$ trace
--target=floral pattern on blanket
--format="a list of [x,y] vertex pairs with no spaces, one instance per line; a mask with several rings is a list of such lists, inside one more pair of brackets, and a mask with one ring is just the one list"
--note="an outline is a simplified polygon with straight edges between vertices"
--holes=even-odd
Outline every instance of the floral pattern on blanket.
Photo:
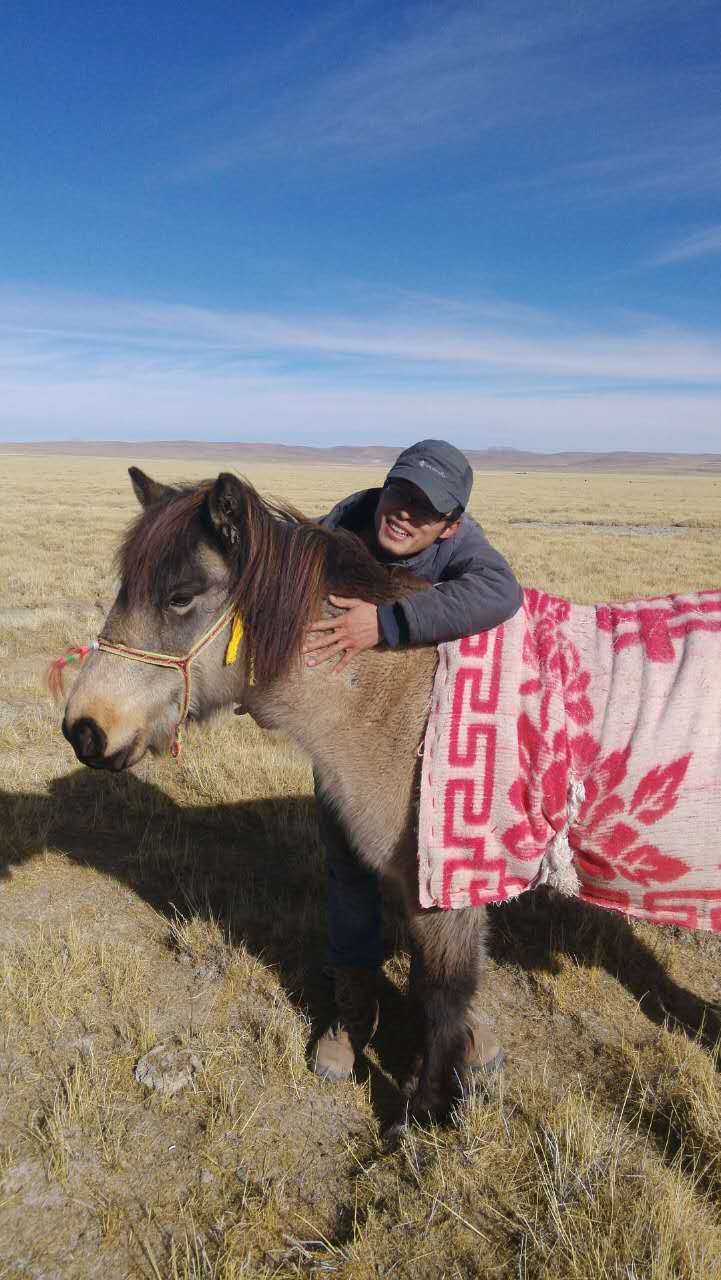
[[[504,900],[546,878],[544,857],[559,835],[571,857],[578,896],[647,919],[721,931],[721,592],[708,591],[615,605],[579,606],[537,590],[526,590],[522,610],[498,629],[442,647],[424,748],[419,831],[420,898],[422,906],[460,907]],[[569,814],[571,784],[582,786],[580,804]]]

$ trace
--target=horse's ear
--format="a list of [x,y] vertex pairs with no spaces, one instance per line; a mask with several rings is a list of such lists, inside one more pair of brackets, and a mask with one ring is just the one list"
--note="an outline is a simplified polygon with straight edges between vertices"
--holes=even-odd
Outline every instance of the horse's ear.
[[247,493],[240,479],[231,473],[220,473],[208,496],[208,508],[212,524],[223,542],[232,546],[238,541],[247,507]]
[[155,481],[136,466],[131,466],[128,471],[135,494],[142,507],[146,507],[158,501],[170,491],[170,487]]

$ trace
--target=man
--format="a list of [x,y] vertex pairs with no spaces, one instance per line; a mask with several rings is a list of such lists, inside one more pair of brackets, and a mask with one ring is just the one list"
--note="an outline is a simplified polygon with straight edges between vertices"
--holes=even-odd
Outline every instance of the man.
[[[333,603],[346,609],[342,616],[313,622],[304,649],[308,666],[338,656],[336,671],[340,671],[356,654],[383,642],[393,648],[409,644],[446,642],[498,626],[516,613],[522,601],[522,592],[506,560],[489,543],[477,523],[465,513],[473,482],[473,472],[465,456],[449,442],[426,439],[403,451],[390,471],[382,488],[360,491],[336,505],[321,521],[327,528],[346,528],[358,534],[380,560],[401,566],[435,585],[432,590],[416,593],[394,605],[377,606],[361,601],[331,597]],[[364,1048],[378,1024],[377,981],[383,959],[380,885],[376,876],[362,865],[333,812],[317,795],[319,828],[327,856],[328,876],[329,962],[333,972],[339,1022],[318,1042],[314,1071],[325,1079],[340,1080],[350,1077],[356,1054]]]

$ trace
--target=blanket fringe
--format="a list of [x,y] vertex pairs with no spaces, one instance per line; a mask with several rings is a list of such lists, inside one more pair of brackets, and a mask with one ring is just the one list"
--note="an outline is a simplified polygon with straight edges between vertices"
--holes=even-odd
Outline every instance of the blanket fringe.
[[544,853],[540,869],[534,885],[546,884],[567,896],[576,896],[579,892],[580,886],[568,837],[570,828],[575,823],[585,798],[585,788],[582,781],[573,779],[569,784],[567,800],[567,815],[565,824],[549,842]]

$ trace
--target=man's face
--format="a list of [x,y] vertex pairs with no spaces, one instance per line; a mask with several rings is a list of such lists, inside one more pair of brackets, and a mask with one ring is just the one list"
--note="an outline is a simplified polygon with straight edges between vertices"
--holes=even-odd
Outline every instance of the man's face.
[[458,521],[449,524],[445,515],[436,510],[422,491],[410,482],[394,480],[384,486],[377,505],[375,517],[375,528],[377,541],[382,552],[391,557],[407,557],[418,553],[438,540],[453,536],[458,527]]

